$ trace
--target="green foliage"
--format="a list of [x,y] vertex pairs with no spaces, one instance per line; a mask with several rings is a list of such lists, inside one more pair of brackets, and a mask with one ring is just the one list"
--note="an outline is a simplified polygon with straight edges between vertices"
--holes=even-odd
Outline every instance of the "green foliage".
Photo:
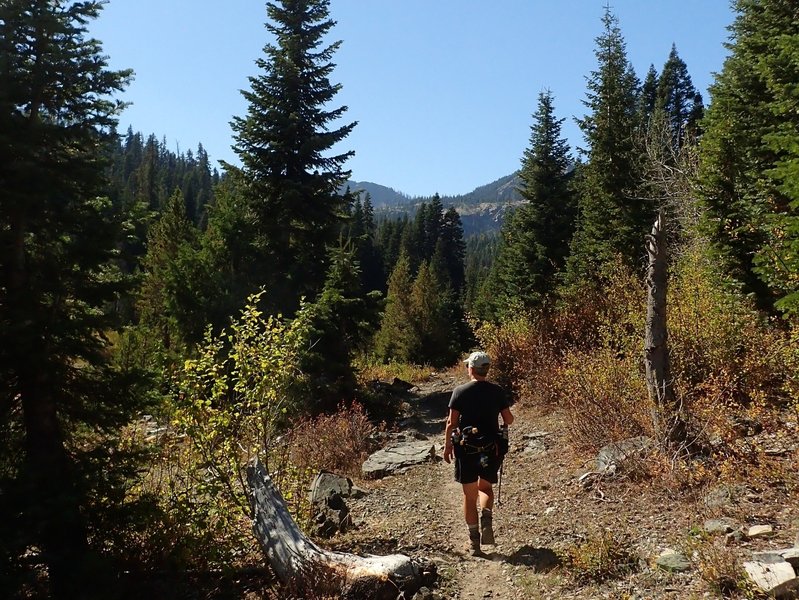
[[[2,449],[2,460],[11,462],[0,484],[19,530],[2,542],[19,544],[8,553],[18,558],[25,548],[38,547],[48,567],[51,595],[75,598],[91,572],[88,557],[92,496],[100,495],[95,465],[118,466],[112,461],[88,461],[87,452],[108,458],[118,446],[112,433],[135,414],[144,399],[135,395],[134,376],[109,365],[106,333],[115,325],[111,309],[128,283],[116,267],[122,219],[103,196],[108,152],[121,103],[113,99],[128,83],[131,71],[112,71],[98,41],[88,36],[88,23],[99,15],[102,2],[83,2],[11,0],[0,3],[0,222],[0,272],[4,273],[0,293],[0,390],[5,400],[0,419],[12,434],[10,447]],[[105,474],[107,483],[119,484],[116,469]]]
[[144,274],[137,305],[141,327],[150,330],[161,342],[165,349],[182,349],[201,340],[208,311],[202,305],[202,300],[209,295],[197,287],[208,284],[212,277],[210,270],[200,262],[198,232],[187,216],[184,198],[180,192],[176,192],[166,202],[160,218],[150,229],[147,246],[147,253],[142,262]]
[[652,226],[653,214],[651,202],[637,194],[640,183],[639,168],[639,154],[635,144],[636,132],[639,123],[638,102],[638,81],[626,54],[626,46],[615,17],[608,7],[603,18],[604,32],[597,39],[596,54],[599,68],[589,76],[586,105],[590,112],[579,124],[588,143],[588,158],[580,191],[578,226],[572,242],[568,266],[568,281],[574,284],[597,276],[604,265],[614,263],[617,256],[622,256],[628,266],[636,266],[643,255],[642,239]]
[[730,54],[711,89],[712,101],[703,124],[701,175],[701,198],[706,209],[705,228],[733,280],[742,284],[744,293],[753,293],[763,307],[794,315],[797,311],[799,294],[799,188],[797,184],[797,101],[795,93],[799,31],[793,5],[777,0],[758,2],[740,0],[734,4],[738,14],[731,28]]
[[340,86],[330,82],[329,77],[335,66],[331,61],[341,42],[323,46],[335,22],[329,19],[329,0],[282,0],[267,3],[267,28],[276,42],[264,45],[265,57],[255,61],[261,73],[250,78],[250,89],[242,92],[248,106],[246,117],[235,117],[231,123],[235,140],[234,149],[243,166],[236,170],[237,190],[252,222],[244,232],[235,232],[234,237],[248,236],[242,240],[225,238],[231,249],[245,242],[245,254],[234,254],[234,261],[252,260],[252,269],[233,273],[242,280],[241,287],[250,293],[262,285],[270,290],[269,302],[275,310],[293,311],[301,296],[315,296],[324,284],[326,248],[339,232],[349,200],[338,190],[351,174],[342,167],[352,152],[330,155],[325,154],[349,135],[356,123],[332,127],[345,113],[346,107],[330,107]]
[[497,314],[505,316],[540,305],[554,287],[556,274],[564,268],[575,226],[576,210],[576,196],[571,185],[572,176],[568,146],[559,134],[563,119],[555,120],[552,94],[547,91],[540,94],[529,146],[525,151],[520,173],[521,185],[520,192],[527,202],[507,216],[502,228],[503,243],[496,264],[497,273],[493,293]]
[[408,300],[410,296],[413,283],[408,257],[402,253],[389,279],[385,310],[381,322],[380,328],[375,338],[375,354],[384,361],[394,357],[407,359],[411,354],[414,341],[414,333],[412,325],[413,316]]
[[330,266],[324,289],[318,299],[307,307],[310,324],[309,336],[310,346],[303,356],[301,367],[306,376],[306,388],[303,394],[308,398],[307,407],[314,412],[330,410],[342,401],[353,399],[356,391],[356,381],[352,363],[356,354],[365,350],[378,327],[382,305],[380,292],[374,291],[367,294],[363,293],[359,266],[355,259],[353,250],[345,245],[331,251]]
[[275,439],[302,407],[300,401],[291,393],[301,378],[299,367],[300,357],[308,342],[309,318],[308,311],[302,308],[289,324],[274,316],[265,317],[257,307],[262,293],[250,297],[239,319],[234,320],[229,329],[217,336],[208,333],[204,342],[197,348],[197,358],[187,360],[177,375],[173,422],[178,431],[186,435],[196,461],[189,469],[188,473],[197,502],[219,503],[220,511],[238,509],[244,516],[250,513],[243,470],[249,460],[259,456],[269,470],[276,451]]
[[393,359],[402,362],[443,366],[451,364],[458,356],[463,337],[458,327],[458,311],[457,302],[451,289],[443,283],[427,262],[423,262],[416,277],[412,279],[407,258],[403,253],[390,279],[386,308],[375,341],[375,353],[381,360],[388,361]]

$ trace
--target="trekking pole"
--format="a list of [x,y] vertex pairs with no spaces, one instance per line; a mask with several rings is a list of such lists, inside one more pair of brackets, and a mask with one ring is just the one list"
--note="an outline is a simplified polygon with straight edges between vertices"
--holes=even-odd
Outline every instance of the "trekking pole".
[[[504,454],[500,465],[499,475],[498,480],[498,484],[497,505],[501,505],[501,500],[502,478],[503,473],[504,469]],[[501,429],[501,436],[504,441],[506,455],[507,451],[509,442],[509,431],[507,425],[503,425]]]
[[498,483],[497,506],[501,506],[502,502],[501,500],[502,478],[503,471],[504,467],[504,458],[501,464],[499,474]]

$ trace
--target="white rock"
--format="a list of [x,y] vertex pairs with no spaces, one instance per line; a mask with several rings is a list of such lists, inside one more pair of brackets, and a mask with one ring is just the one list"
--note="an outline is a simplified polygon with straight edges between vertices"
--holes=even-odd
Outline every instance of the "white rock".
[[761,537],[771,535],[773,532],[773,527],[769,525],[756,525],[749,528],[746,533],[746,536],[750,538]]
[[749,576],[759,588],[766,592],[771,592],[786,583],[796,579],[796,575],[794,569],[789,563],[785,562],[772,563],[768,564],[759,562],[749,561],[743,564],[744,568]]

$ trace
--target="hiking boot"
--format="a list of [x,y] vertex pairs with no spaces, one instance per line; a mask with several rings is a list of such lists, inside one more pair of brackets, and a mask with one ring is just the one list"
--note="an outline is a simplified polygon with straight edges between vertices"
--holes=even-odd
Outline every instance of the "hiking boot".
[[482,543],[486,545],[495,545],[495,541],[492,523],[492,515],[490,511],[483,511],[480,521]]
[[477,555],[481,554],[481,550],[480,546],[481,542],[480,533],[479,531],[471,532],[470,530],[469,535],[469,546],[471,551],[473,555]]

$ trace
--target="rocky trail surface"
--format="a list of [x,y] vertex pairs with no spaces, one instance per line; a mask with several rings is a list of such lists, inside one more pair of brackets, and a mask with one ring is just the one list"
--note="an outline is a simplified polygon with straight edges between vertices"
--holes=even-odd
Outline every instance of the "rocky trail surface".
[[[453,481],[452,466],[441,461],[446,407],[452,388],[463,381],[450,374],[435,374],[408,392],[405,418],[389,441],[387,448],[416,445],[417,465],[401,464],[394,471],[357,479],[354,483],[367,494],[346,500],[354,526],[328,541],[330,548],[354,553],[389,554],[398,552],[436,564],[439,578],[435,589],[415,595],[418,600],[439,598],[458,599],[576,598],[679,599],[719,597],[696,569],[697,555],[691,555],[690,535],[714,518],[727,519],[727,530],[744,531],[752,525],[771,525],[771,533],[765,537],[740,536],[721,541],[745,560],[752,552],[793,546],[795,534],[796,495],[788,489],[722,486],[676,497],[667,486],[652,478],[580,477],[594,468],[594,460],[576,454],[568,442],[567,427],[560,414],[522,405],[513,406],[516,419],[511,432],[511,449],[505,461],[501,489],[501,500],[494,509],[497,546],[484,546],[484,556],[473,556],[467,551],[468,535],[463,519],[460,485]],[[580,579],[561,560],[583,544],[609,537],[620,541],[630,554],[631,571],[622,577]],[[679,559],[676,566],[666,566],[663,557],[673,552]]]

